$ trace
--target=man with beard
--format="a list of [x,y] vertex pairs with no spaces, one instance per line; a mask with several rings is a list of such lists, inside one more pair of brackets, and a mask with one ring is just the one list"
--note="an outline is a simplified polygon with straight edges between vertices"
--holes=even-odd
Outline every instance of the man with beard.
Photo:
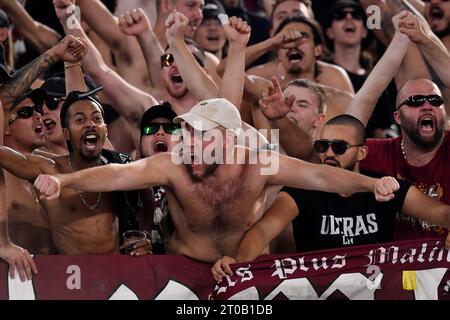
[[[399,90],[396,101],[395,121],[400,125],[402,134],[399,138],[391,139],[367,139],[367,145],[370,150],[369,156],[360,164],[362,168],[394,176],[410,181],[430,197],[442,200],[445,204],[450,204],[450,181],[446,173],[450,158],[449,135],[445,128],[446,114],[441,92],[435,83],[426,79],[416,79],[407,83]],[[417,237],[422,237],[445,234],[446,230],[426,223],[413,220],[414,225],[421,225],[416,228],[409,228],[410,224],[400,224],[399,239]]]
[[[0,165],[6,170],[21,178],[32,182],[40,173],[67,173],[95,166],[99,166],[108,161],[111,153],[102,149],[106,138],[107,129],[103,119],[103,108],[93,95],[98,89],[88,92],[71,91],[61,109],[61,122],[65,138],[70,141],[71,154],[64,156],[60,156],[51,160],[40,156],[24,155],[6,147],[0,147]],[[117,212],[119,194],[103,193],[87,193],[74,191],[64,192],[59,202],[40,200],[48,215],[48,220],[51,225],[54,243],[58,253],[71,255],[76,254],[110,254],[119,253],[119,231],[122,227],[122,218],[125,213]],[[132,220],[130,216],[125,216],[127,222]],[[136,254],[143,254],[140,250]],[[134,224],[131,228],[137,228]]]
[[[377,202],[371,193],[349,193],[343,192],[331,193],[290,188],[284,188],[272,206],[264,215],[244,236],[234,258],[224,257],[216,262],[212,270],[215,279],[219,281],[227,274],[232,275],[228,264],[253,260],[264,252],[270,241],[282,228],[292,221],[293,225],[293,234],[298,252],[318,250],[393,241],[393,237],[396,212],[401,211],[407,215],[446,227],[450,227],[450,206],[425,196],[419,189],[407,182],[398,180],[400,187],[395,193],[395,197],[388,202]],[[349,171],[360,172],[360,162],[373,151],[365,145],[365,128],[359,120],[349,115],[340,115],[328,121],[324,126],[320,139],[315,141],[315,149],[318,153],[322,164],[345,169]],[[446,247],[450,249],[450,235],[445,242]],[[372,177],[377,175],[371,172]]]
[[42,199],[52,200],[71,191],[63,188],[73,188],[85,192],[104,192],[121,189],[132,189],[163,185],[167,187],[170,212],[175,228],[168,245],[169,252],[188,256],[206,262],[213,262],[224,255],[233,255],[244,232],[263,216],[266,192],[270,185],[284,185],[331,192],[374,192],[377,199],[383,201],[391,200],[398,186],[393,178],[374,179],[336,168],[308,163],[268,151],[252,150],[236,146],[238,138],[243,134],[241,118],[239,112],[235,106],[224,98],[204,100],[192,108],[190,112],[175,118],[175,122],[185,121],[183,128],[184,132],[183,144],[179,146],[183,151],[182,157],[175,149],[173,154],[166,153],[137,161],[131,164],[102,166],[67,174],[40,175],[35,182],[35,186],[40,190]]
[[[319,25],[311,18],[297,13],[291,16],[286,16],[274,26],[272,28],[271,36],[274,37],[285,29],[290,27],[301,34],[301,41],[283,43],[276,48],[276,60],[257,66],[248,70],[248,74],[258,76],[268,80],[275,75],[282,84],[284,84],[296,78],[304,78],[315,81],[325,86],[341,90],[348,93],[354,92],[351,82],[344,70],[338,66],[319,61],[319,59],[323,52],[325,43],[322,32]],[[266,45],[266,50],[275,48]],[[281,8],[283,1],[278,8]]]

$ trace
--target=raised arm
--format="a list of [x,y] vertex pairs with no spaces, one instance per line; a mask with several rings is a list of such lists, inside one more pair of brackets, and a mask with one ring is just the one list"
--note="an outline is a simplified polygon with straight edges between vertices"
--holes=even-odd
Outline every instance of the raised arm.
[[267,157],[271,162],[278,161],[279,166],[278,170],[275,174],[268,176],[267,183],[273,185],[283,185],[296,188],[334,193],[347,194],[351,194],[361,192],[373,192],[378,201],[390,201],[394,196],[394,192],[399,189],[399,184],[393,177],[384,177],[380,179],[376,179],[369,177],[347,170],[326,165],[322,165],[314,164],[271,152],[261,152],[263,157]]
[[[387,87],[396,74],[409,47],[410,43],[409,39],[397,29],[386,51],[370,73],[360,90],[359,90],[351,101],[346,111],[346,113],[351,115],[357,118],[366,126],[370,118],[374,108],[379,98]],[[394,23],[398,25],[399,21],[411,16],[411,13],[404,11],[394,17]]]
[[55,63],[62,60],[69,62],[74,62],[79,58],[75,55],[77,51],[79,40],[71,36],[67,36],[57,44],[43,53],[43,54],[16,72],[11,79],[7,80],[0,88],[0,99],[2,102],[4,110],[7,114],[9,112],[13,102],[17,97],[29,89],[32,83]]
[[224,32],[229,44],[228,53],[228,57],[229,61],[226,67],[225,71],[219,91],[219,96],[227,99],[231,102],[238,108],[240,108],[244,89],[245,67],[245,48],[249,40],[251,29],[246,22],[239,18],[231,17],[228,23],[224,25]]
[[[128,83],[106,65],[103,60],[99,52],[85,34],[77,20],[72,17],[67,15],[68,10],[68,6],[63,6],[57,7],[55,4],[55,9],[58,17],[66,32],[83,39],[88,48],[88,52],[82,62],[83,66],[87,72],[91,75],[95,82],[103,85],[105,94],[110,98],[112,104],[120,114],[126,118],[133,125],[138,126],[142,113],[150,106],[157,104],[157,100],[151,95],[142,91]],[[66,21],[71,18],[71,26],[69,30]]]
[[130,36],[135,36],[143,52],[150,78],[151,86],[165,93],[166,90],[159,71],[161,67],[160,64],[160,57],[163,53],[163,49],[157,39],[154,33],[149,20],[143,9],[139,8],[128,12],[120,16],[119,21],[119,26],[122,32]]
[[0,7],[7,13],[8,17],[14,25],[15,28],[23,37],[27,41],[38,51],[41,53],[56,44],[60,40],[61,36],[56,31],[41,23],[34,20],[17,0],[0,0]]
[[233,274],[229,266],[230,263],[235,263],[249,261],[253,260],[263,253],[263,250],[267,248],[272,240],[277,237],[278,234],[283,231],[286,227],[299,213],[298,208],[294,200],[286,192],[280,192],[270,208],[264,213],[263,217],[246,232],[242,239],[236,252],[235,258],[224,257],[216,262],[211,270],[216,281],[221,281],[223,276]]
[[78,171],[68,174],[41,175],[35,180],[34,185],[41,193],[41,198],[51,200],[59,197],[61,189],[66,187],[88,192],[107,192],[119,190],[131,190],[142,189],[154,186],[164,185],[170,188],[174,176],[181,173],[177,170],[178,166],[172,161],[172,155],[168,153],[158,155],[143,159],[127,164],[112,164],[100,166]]
[[[284,29],[272,37],[248,47],[246,47],[245,52],[245,68],[251,65],[259,58],[268,52],[275,50],[281,47],[288,48],[291,46],[297,46],[301,40],[301,33],[296,30],[291,26],[289,26]],[[222,60],[217,68],[217,72],[221,75],[224,71],[228,60],[230,59],[227,57]]]
[[218,88],[216,84],[199,65],[196,61],[193,55],[186,44],[184,40],[185,29],[188,27],[189,19],[181,13],[176,11],[171,13],[166,20],[166,35],[167,41],[176,61],[178,69],[183,80],[188,88],[190,93],[198,100],[203,100],[213,98],[217,98],[218,94]]
[[409,37],[412,42],[416,43],[426,59],[435,71],[439,78],[443,81],[447,88],[450,88],[450,75],[448,71],[450,67],[450,54],[448,50],[430,29],[429,25],[426,21],[422,21],[417,17],[412,15],[407,17],[400,22],[400,31]]
[[286,116],[291,110],[296,99],[293,95],[286,97],[283,93],[277,79],[274,75],[271,80],[272,82],[263,93],[263,97],[259,100],[259,105],[264,116],[268,119],[271,129],[279,129],[279,142],[287,155],[300,159],[316,162],[317,155],[314,151],[313,146],[313,137],[309,135],[300,127],[290,120]]

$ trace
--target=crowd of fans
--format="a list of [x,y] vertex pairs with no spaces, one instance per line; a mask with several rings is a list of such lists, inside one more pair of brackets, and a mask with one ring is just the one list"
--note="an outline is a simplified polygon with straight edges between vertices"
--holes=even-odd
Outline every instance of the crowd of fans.
[[[152,1],[76,0],[0,0],[0,122],[3,132],[0,148],[0,257],[9,263],[12,276],[17,272],[23,281],[38,271],[30,254],[182,254],[213,265],[212,272],[217,281],[230,272],[229,263],[253,260],[261,254],[297,252],[418,238],[441,237],[450,248],[450,173],[446,172],[450,157],[447,110],[450,105],[450,1],[337,0],[329,1],[287,0],[156,0]],[[374,4],[380,9],[379,24],[368,30],[366,9]],[[254,134],[262,143],[254,147],[245,137]],[[213,150],[213,161],[198,150]],[[123,235],[128,231],[138,231],[135,240]],[[275,170],[267,171],[267,161],[276,163]]]

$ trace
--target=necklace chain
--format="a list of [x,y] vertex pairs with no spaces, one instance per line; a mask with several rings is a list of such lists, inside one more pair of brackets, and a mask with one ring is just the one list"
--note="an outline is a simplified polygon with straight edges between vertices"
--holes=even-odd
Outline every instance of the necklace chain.
[[404,159],[407,160],[407,158],[404,146],[404,139],[402,139],[401,142],[401,149]]
[[[85,206],[89,208],[90,210],[94,210],[99,206],[101,198],[102,192],[99,192],[97,198],[96,203],[92,205],[88,204],[84,198],[83,193],[82,191],[78,190],[79,195],[81,200]],[[71,171],[74,172],[72,161],[71,154],[69,154],[68,159],[68,164]]]

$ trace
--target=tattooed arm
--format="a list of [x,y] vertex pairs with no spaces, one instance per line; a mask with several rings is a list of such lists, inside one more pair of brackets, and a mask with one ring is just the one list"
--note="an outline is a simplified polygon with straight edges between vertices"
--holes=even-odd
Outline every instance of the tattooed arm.
[[72,36],[65,36],[58,44],[47,50],[40,56],[16,72],[11,79],[7,80],[0,88],[0,99],[2,102],[4,110],[7,114],[9,112],[15,99],[29,89],[29,88],[33,82],[54,64],[59,61],[74,62],[78,60],[78,45],[81,41]]

